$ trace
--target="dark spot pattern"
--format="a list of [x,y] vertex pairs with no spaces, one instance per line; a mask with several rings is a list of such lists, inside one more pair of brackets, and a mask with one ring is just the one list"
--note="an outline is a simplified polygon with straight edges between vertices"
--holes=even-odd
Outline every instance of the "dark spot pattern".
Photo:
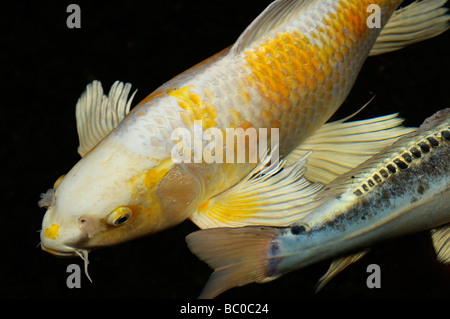
[[418,144],[420,148],[424,153],[428,153],[430,150],[430,148],[428,144],[423,141],[419,142]]
[[293,235],[297,235],[305,233],[306,229],[305,226],[301,225],[294,225],[292,226],[291,226],[290,230]]
[[416,147],[412,147],[411,146],[410,151],[415,158],[419,158],[421,157],[421,153]]
[[438,147],[439,146],[439,142],[432,136],[430,136],[426,138],[430,144],[434,147]]
[[393,161],[400,169],[404,170],[408,168],[408,165],[400,159],[398,158],[394,159]]

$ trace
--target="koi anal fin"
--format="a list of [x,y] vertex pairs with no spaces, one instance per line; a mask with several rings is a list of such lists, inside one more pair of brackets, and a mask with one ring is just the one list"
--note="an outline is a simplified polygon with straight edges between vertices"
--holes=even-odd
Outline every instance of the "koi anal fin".
[[263,227],[252,227],[234,228],[219,228],[203,230],[192,233],[187,236],[186,240],[191,251],[200,259],[207,263],[214,271],[205,286],[199,298],[204,299],[214,298],[229,289],[255,282],[260,283],[275,279],[275,277],[268,278],[266,274],[266,258],[268,250],[271,246],[272,240],[281,230],[277,228]]
[[86,89],[78,100],[76,107],[76,114],[77,128],[80,144],[78,148],[78,152],[82,157],[92,149],[121,122],[128,113],[133,99],[136,92],[136,90],[128,100],[128,96],[131,88],[131,83],[123,83],[117,80],[112,86],[108,96],[104,95],[102,86],[100,81],[96,80],[87,85]]

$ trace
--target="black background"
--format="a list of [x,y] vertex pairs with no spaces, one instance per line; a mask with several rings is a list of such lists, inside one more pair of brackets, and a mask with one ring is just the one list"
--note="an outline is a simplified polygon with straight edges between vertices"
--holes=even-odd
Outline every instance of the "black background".
[[[115,80],[130,82],[139,90],[135,98],[136,103],[172,77],[233,43],[244,29],[271,1],[213,0],[207,1],[168,0],[161,1],[71,1],[81,6],[81,29],[69,29],[66,25],[68,1],[38,1],[20,5],[9,2],[0,4],[1,79],[0,110],[2,210],[1,208],[0,298],[135,298],[184,299],[197,297],[209,275],[210,269],[189,252],[184,237],[198,228],[189,221],[162,233],[90,253],[90,269],[92,284],[83,276],[81,289],[67,289],[66,284],[66,267],[71,263],[82,265],[81,259],[62,259],[43,252],[38,246],[41,223],[45,210],[36,206],[40,194],[50,188],[58,177],[68,171],[79,159],[76,149],[78,145],[74,110],[77,99],[88,83],[95,79],[101,80],[106,91]],[[338,275],[318,294],[314,294],[315,284],[328,267],[329,261],[310,266],[263,285],[254,284],[228,291],[218,298],[254,299],[349,298],[449,298],[449,268],[436,263],[428,233],[421,233],[396,240],[375,245],[367,256]],[[450,31],[438,37],[396,52],[368,59],[349,97],[334,118],[340,118],[351,114],[376,94],[375,100],[358,115],[358,119],[400,112],[408,125],[418,125],[434,112],[450,105]],[[375,263],[381,267],[381,289],[367,289],[367,265]]]

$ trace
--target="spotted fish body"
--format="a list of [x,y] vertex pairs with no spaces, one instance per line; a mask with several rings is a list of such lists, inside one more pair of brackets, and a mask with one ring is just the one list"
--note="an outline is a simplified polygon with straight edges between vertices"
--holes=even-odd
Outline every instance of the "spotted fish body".
[[[362,257],[364,253],[353,254],[362,250],[379,241],[442,226],[445,232],[439,245],[443,247],[441,261],[448,263],[449,259],[450,187],[450,109],[446,109],[432,116],[416,131],[401,138],[392,145],[329,184],[316,195],[321,203],[319,207],[289,227],[282,228],[260,227],[246,227],[230,229],[208,229],[191,234],[186,238],[191,250],[216,269],[204,289],[201,298],[211,298],[230,288],[253,282],[264,282],[272,280],[292,271],[332,257],[351,255],[343,262],[336,264],[339,272],[350,263]],[[324,277],[328,280],[337,273],[330,266],[330,270]]]
[[[433,228],[450,222],[450,166],[448,162],[450,155],[450,109],[446,109],[429,123],[425,123],[415,132],[400,139],[390,147],[328,185],[322,195],[331,197],[315,211],[297,224],[278,236],[273,242],[273,249],[268,259],[278,260],[272,263],[268,272],[281,273],[310,264],[322,259],[357,249],[361,249],[380,239],[386,239]],[[288,256],[280,259],[276,256]]]

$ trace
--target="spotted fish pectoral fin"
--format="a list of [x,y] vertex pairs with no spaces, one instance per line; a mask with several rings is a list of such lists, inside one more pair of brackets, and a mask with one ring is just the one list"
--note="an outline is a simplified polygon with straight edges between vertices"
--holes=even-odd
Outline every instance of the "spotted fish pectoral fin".
[[213,298],[231,288],[245,285],[254,282],[261,283],[276,279],[276,277],[267,277],[267,255],[274,237],[282,231],[280,228],[249,226],[251,227],[231,228],[218,228],[202,230],[189,234],[186,238],[189,249],[200,259],[208,264],[214,271],[208,280],[199,298],[204,299]]
[[264,226],[287,226],[303,218],[319,205],[320,201],[316,199],[316,195],[321,189],[323,185],[319,183],[312,183],[304,178],[305,166],[309,152],[290,167],[283,167],[283,161],[276,161],[269,163],[268,158],[263,158],[260,164],[236,185],[222,193],[213,197],[199,208],[198,212],[190,218],[199,228],[229,227],[237,227],[253,225]]
[[132,101],[136,92],[136,90],[128,100],[128,96],[131,88],[131,83],[124,83],[117,81],[113,84],[107,96],[103,94],[103,89],[100,81],[96,80],[87,85],[86,89],[78,100],[76,107],[76,114],[77,128],[80,144],[78,148],[78,152],[82,157],[92,149],[107,135],[118,125],[129,112]]
[[405,7],[395,11],[381,32],[376,41],[369,54],[371,56],[386,53],[400,49],[408,45],[434,37],[446,31],[449,27],[450,15],[446,15],[448,8],[442,7],[448,0],[425,0],[423,1],[416,1]]
[[312,154],[308,158],[307,166],[305,177],[309,181],[327,184],[339,176],[349,171],[379,152],[396,141],[399,138],[409,133],[413,132],[416,128],[407,128],[401,125],[403,122],[398,113],[365,120],[346,122],[350,117],[337,121],[325,124],[286,157],[286,165],[288,166],[312,150]]
[[450,224],[447,224],[431,230],[431,235],[433,243],[434,248],[437,256],[438,261],[445,264],[450,264]]
[[364,256],[369,250],[363,250],[363,251],[347,256],[339,258],[334,259],[330,265],[329,269],[327,271],[319,280],[316,289],[316,293],[320,291],[327,283],[339,273],[351,264],[356,262]]
[[280,25],[289,20],[293,17],[298,15],[312,4],[317,3],[317,0],[276,0],[269,5],[244,31],[230,50],[230,54],[237,54],[252,46],[253,44],[261,41],[261,38],[265,37],[273,30],[277,29]]

